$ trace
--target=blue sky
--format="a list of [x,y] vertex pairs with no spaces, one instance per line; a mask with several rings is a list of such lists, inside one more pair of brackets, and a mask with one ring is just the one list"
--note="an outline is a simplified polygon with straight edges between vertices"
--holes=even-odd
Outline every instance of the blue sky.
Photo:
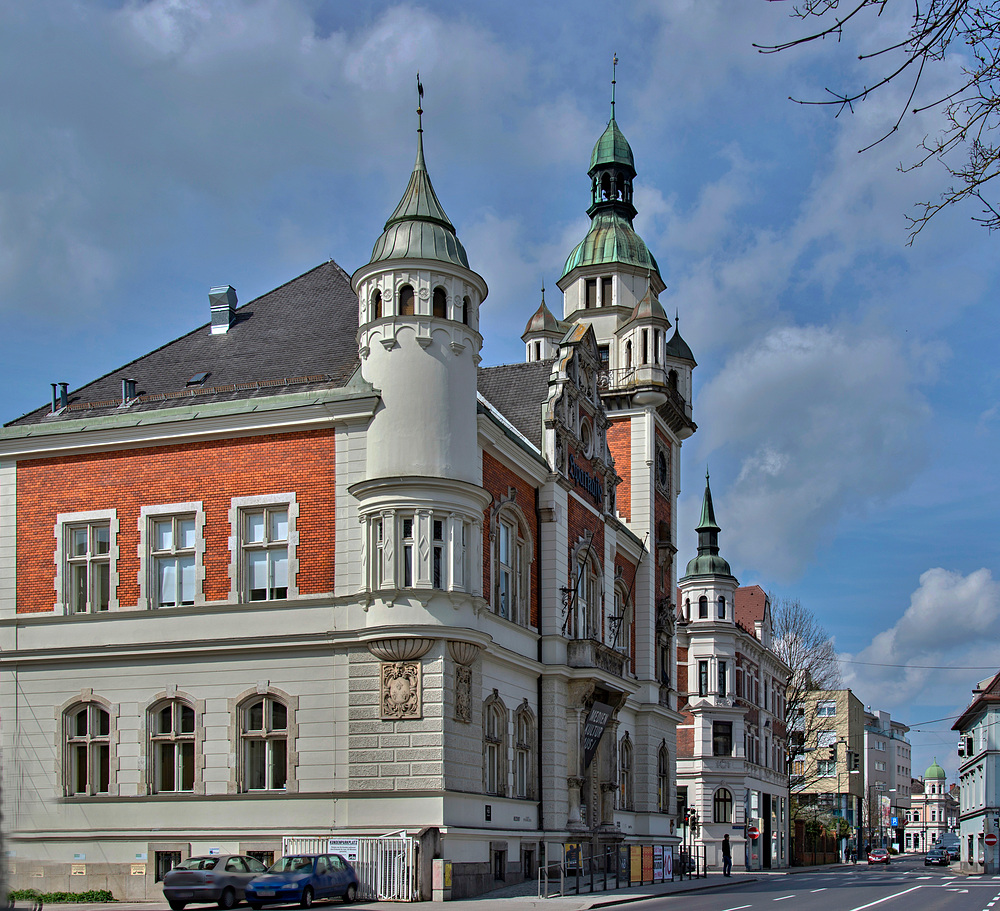
[[[857,53],[898,28],[899,3],[843,41],[771,56],[753,49],[800,32],[787,3],[762,0],[641,0],[631,3],[326,3],[301,0],[155,0],[143,3],[0,1],[0,314],[4,327],[5,421],[46,403],[53,380],[76,387],[207,321],[209,286],[230,283],[244,303],[332,256],[350,273],[363,263],[405,186],[414,155],[414,73],[423,76],[426,160],[440,199],[491,291],[483,310],[486,364],[521,360],[521,332],[545,282],[552,305],[564,258],[586,231],[589,152],[608,119],[612,53],[618,53],[617,118],[636,155],[637,228],[655,254],[668,287],[661,299],[696,355],[696,434],[684,447],[679,560],[690,558],[705,466],[710,466],[724,552],[741,581],[802,602],[819,616],[847,660],[844,677],[863,701],[910,724],[956,715],[999,661],[1000,603],[996,456],[1000,404],[997,240],[971,223],[972,209],[944,212],[908,247],[904,214],[945,187],[946,175],[936,165],[901,174],[920,140],[940,127],[933,113],[907,119],[892,140],[857,154],[893,122],[908,88],[895,85],[849,114],[787,101],[873,80]],[[913,731],[915,772],[938,758],[952,777],[957,763],[949,721]],[[949,84],[961,60],[936,66],[927,78],[927,97]]]

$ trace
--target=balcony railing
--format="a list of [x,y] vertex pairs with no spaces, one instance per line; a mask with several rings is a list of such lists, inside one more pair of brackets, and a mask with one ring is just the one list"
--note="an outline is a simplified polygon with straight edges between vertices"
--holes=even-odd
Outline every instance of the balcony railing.
[[683,414],[687,414],[687,404],[678,390],[670,385],[667,371],[662,365],[647,364],[626,368],[603,369],[598,376],[598,384],[601,391],[632,390],[656,385],[666,395],[668,400]]
[[579,668],[593,668],[600,669],[619,677],[623,677],[627,656],[593,639],[576,639],[569,641],[567,649],[567,662],[570,667]]

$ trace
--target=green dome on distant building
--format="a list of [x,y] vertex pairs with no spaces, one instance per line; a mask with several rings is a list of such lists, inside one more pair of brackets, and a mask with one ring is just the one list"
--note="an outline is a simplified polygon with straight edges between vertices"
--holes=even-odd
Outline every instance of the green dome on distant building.
[[566,261],[562,276],[568,275],[575,267],[602,264],[620,263],[650,270],[659,274],[658,264],[641,237],[636,233],[629,220],[619,212],[609,208],[595,213],[588,234],[572,251]]
[[927,768],[924,774],[924,780],[944,780],[946,777],[946,771],[937,763],[936,756],[931,766]]
[[696,529],[699,537],[698,554],[688,562],[685,577],[712,575],[732,577],[731,567],[721,555],[718,540],[721,529],[716,520],[708,475],[706,471],[706,485],[703,500],[701,519]]

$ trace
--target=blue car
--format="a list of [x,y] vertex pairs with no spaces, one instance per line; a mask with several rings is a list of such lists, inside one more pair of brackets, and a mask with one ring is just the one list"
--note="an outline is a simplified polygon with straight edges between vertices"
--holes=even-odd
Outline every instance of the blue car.
[[257,876],[246,885],[245,896],[250,907],[256,910],[267,904],[297,903],[302,908],[309,908],[315,899],[341,897],[345,903],[356,899],[359,881],[353,866],[340,854],[297,854],[284,857],[275,862],[266,873]]

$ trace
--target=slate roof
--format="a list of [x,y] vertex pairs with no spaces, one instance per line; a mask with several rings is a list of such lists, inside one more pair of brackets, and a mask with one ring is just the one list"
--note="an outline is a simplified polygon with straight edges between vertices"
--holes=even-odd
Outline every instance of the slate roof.
[[548,398],[548,381],[554,364],[550,359],[525,363],[480,368],[478,372],[478,389],[484,398],[499,411],[520,433],[541,450],[542,446],[542,404]]
[[[128,406],[129,413],[194,403],[229,401],[314,388],[338,388],[344,386],[358,366],[357,340],[358,304],[345,271],[331,260],[236,309],[234,323],[226,334],[211,335],[210,322],[70,393],[68,408],[58,415],[49,417],[49,404],[9,423],[5,426],[29,425],[119,412],[123,378],[135,378],[138,399]],[[187,380],[202,372],[209,374],[200,386],[188,387]],[[210,315],[206,293],[205,314]]]
[[756,635],[755,624],[764,620],[767,599],[767,595],[759,585],[743,586],[736,589],[734,611],[736,622],[752,634]]

